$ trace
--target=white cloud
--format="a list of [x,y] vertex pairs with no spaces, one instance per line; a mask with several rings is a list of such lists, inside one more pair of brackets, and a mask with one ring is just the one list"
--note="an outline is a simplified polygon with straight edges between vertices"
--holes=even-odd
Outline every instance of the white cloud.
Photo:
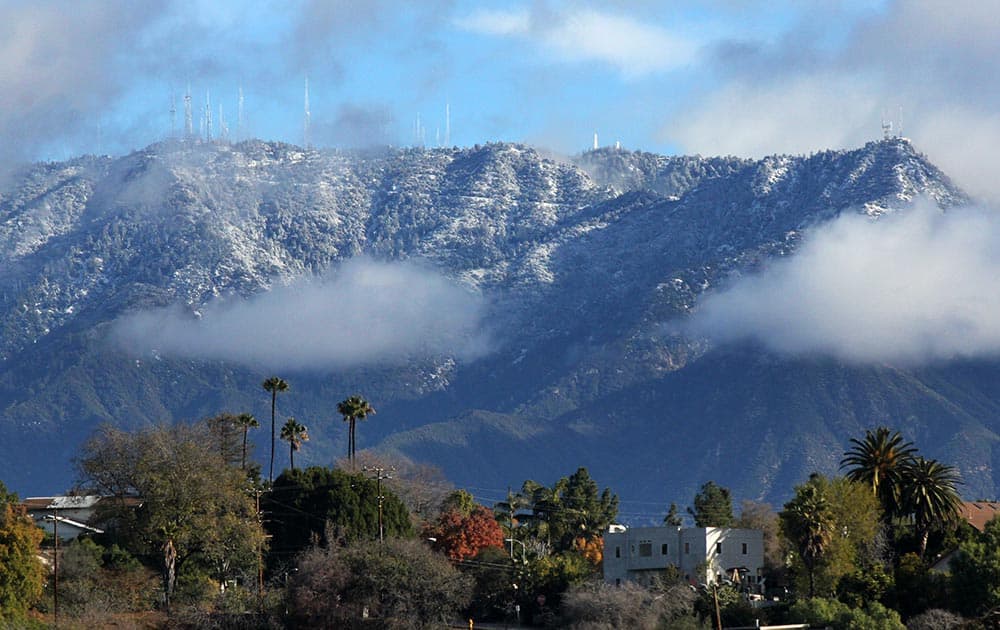
[[683,67],[694,61],[699,46],[688,38],[661,27],[651,25],[630,17],[590,9],[556,12],[531,12],[521,9],[507,11],[493,10],[480,10],[457,19],[455,23],[459,28],[484,35],[531,38],[545,51],[559,61],[571,63],[602,63],[610,65],[627,78],[634,79]]
[[886,215],[877,221],[861,215],[846,215],[812,231],[794,257],[776,262],[764,272],[737,280],[730,286],[703,297],[690,323],[689,331],[722,342],[753,338],[775,352],[794,354],[824,354],[855,362],[917,363],[958,357],[1000,356],[1000,217],[994,212],[976,208],[954,209],[945,214],[927,202],[912,210]]
[[995,177],[1000,136],[1000,85],[991,79],[1000,72],[1000,40],[994,36],[1000,21],[1000,4],[976,2],[890,2],[884,11],[873,11],[854,23],[854,28],[837,45],[810,39],[823,20],[822,8],[804,12],[802,21],[781,39],[765,42],[731,42],[718,46],[714,73],[724,79],[678,109],[663,126],[662,140],[678,143],[684,152],[711,154],[727,153],[751,156],[780,152],[800,153],[812,150],[850,148],[881,135],[880,122],[885,110],[895,120],[902,107],[904,134],[971,194],[993,200],[1000,199],[1000,178]]
[[484,299],[453,283],[438,273],[413,263],[381,263],[358,257],[345,263],[325,279],[303,279],[246,300],[234,299],[218,300],[207,305],[198,319],[176,307],[130,314],[115,322],[113,337],[124,350],[137,353],[156,352],[162,355],[228,361],[269,369],[341,368],[377,364],[395,364],[409,359],[447,355],[471,359],[485,352],[489,343],[483,329]]

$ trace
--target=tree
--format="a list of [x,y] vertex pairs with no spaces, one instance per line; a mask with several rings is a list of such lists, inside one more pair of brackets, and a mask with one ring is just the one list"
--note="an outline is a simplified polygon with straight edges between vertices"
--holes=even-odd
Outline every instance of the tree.
[[800,576],[804,572],[808,583],[804,586],[812,594],[833,592],[843,577],[859,571],[875,574],[885,572],[884,559],[870,549],[873,542],[879,540],[882,529],[881,511],[877,499],[868,486],[840,477],[831,480],[814,473],[806,483],[796,488],[796,495],[779,516],[784,536],[796,552],[791,569]]
[[897,612],[888,608],[876,601],[870,602],[862,609],[852,608],[845,604],[836,600],[821,598],[800,599],[792,605],[789,611],[789,618],[811,624],[811,627],[827,627],[833,630],[906,630]]
[[810,599],[815,596],[815,572],[833,537],[833,518],[828,504],[819,487],[811,482],[797,487],[795,497],[786,504],[780,515],[782,530],[786,537],[796,549],[807,571],[809,595]]
[[299,450],[303,442],[308,441],[309,438],[306,427],[297,421],[294,417],[290,417],[283,426],[280,434],[280,438],[289,443],[290,451],[290,468],[294,471],[294,452]]
[[18,503],[17,496],[8,492],[4,484],[0,481],[0,626],[6,619],[19,617],[42,596],[44,580],[43,568],[38,559],[39,553],[39,545],[43,537],[42,532]]
[[772,509],[770,504],[744,500],[741,505],[740,516],[734,524],[736,528],[753,529],[763,531],[763,555],[765,572],[768,578],[768,583],[772,584],[775,577],[783,578],[785,555],[785,546],[781,536],[779,515]]
[[563,599],[562,612],[563,620],[571,628],[617,628],[642,629],[698,627],[693,616],[695,593],[685,585],[678,583],[665,585],[659,588],[645,588],[632,582],[626,582],[619,586],[609,585],[600,580],[570,587]]
[[693,507],[688,509],[688,513],[694,517],[695,527],[731,527],[734,521],[731,493],[728,489],[717,485],[714,481],[708,481],[701,488],[694,498]]
[[663,520],[663,526],[679,527],[683,525],[683,517],[679,514],[679,509],[676,503],[671,503],[667,513]]
[[866,484],[878,498],[884,510],[884,516],[887,520],[903,513],[902,498],[903,477],[907,465],[912,459],[916,450],[912,443],[904,441],[899,432],[892,432],[886,427],[878,427],[874,431],[868,430],[863,440],[851,439],[852,448],[846,452],[840,463],[840,468],[847,468],[847,479]]
[[214,447],[225,462],[233,466],[239,465],[241,461],[240,428],[238,416],[223,412],[209,417],[204,420],[207,427]]
[[458,509],[449,510],[441,514],[436,522],[425,528],[423,536],[428,539],[433,539],[432,548],[444,552],[449,559],[458,561],[474,557],[486,548],[502,548],[504,544],[504,536],[503,531],[490,510],[484,506],[476,505],[466,513]]
[[[310,467],[303,469],[285,471],[275,480],[272,490],[262,498],[262,508],[265,514],[265,526],[271,538],[270,550],[276,559],[285,561],[306,548],[314,539],[325,545],[334,543],[327,540],[327,525],[333,528],[338,537],[348,540],[376,538],[378,533],[378,488],[375,481],[364,476],[321,467]],[[404,537],[413,535],[413,529],[406,506],[390,491],[383,488],[383,525],[386,537]]]
[[953,593],[953,601],[958,611],[967,616],[976,616],[1000,606],[1000,519],[995,518],[987,523],[983,531],[974,537],[961,543],[957,553],[950,563],[951,575],[951,589]]
[[273,481],[274,456],[275,450],[276,424],[275,416],[276,408],[276,397],[278,393],[287,391],[289,387],[288,383],[283,379],[276,376],[272,376],[263,381],[262,386],[265,390],[271,393],[271,445],[270,460],[268,480]]
[[353,465],[356,453],[356,424],[357,420],[365,420],[369,415],[373,415],[377,412],[365,399],[358,395],[354,395],[338,403],[338,412],[343,416],[343,420],[348,423],[349,427],[348,452],[348,458]]
[[930,533],[933,528],[954,520],[958,515],[961,504],[961,500],[955,488],[960,481],[957,471],[953,467],[941,464],[935,460],[928,460],[921,457],[917,457],[906,464],[902,476],[902,486],[901,490],[903,511],[912,517],[919,542],[919,555],[921,559],[925,554]]
[[243,431],[242,446],[241,469],[246,470],[247,447],[248,441],[248,432],[250,428],[259,428],[259,423],[255,417],[249,413],[242,413],[237,416],[237,424]]
[[[212,444],[206,426],[177,424],[146,428],[131,434],[106,425],[84,443],[78,463],[83,480],[99,493],[113,495],[120,500],[102,514],[108,534],[124,543],[136,555],[159,556],[161,560],[165,601],[169,607],[180,571],[189,576],[198,574],[209,575],[219,582],[239,576],[256,574],[257,551],[263,543],[263,533],[252,497],[248,494],[246,476],[240,469],[224,461]],[[126,496],[141,496],[142,506],[135,510],[123,506]]]
[[[440,468],[423,463],[413,461],[397,453],[391,455],[369,451],[362,451],[358,456],[358,467],[371,469],[379,467],[393,471],[392,476],[383,482],[405,505],[417,521],[429,521],[437,517],[444,499],[454,487],[444,475]],[[345,459],[337,463],[339,468],[350,470],[351,466]]]
[[333,544],[313,546],[300,557],[297,571],[289,585],[289,610],[301,627],[324,628],[358,627],[365,612],[380,622],[378,627],[393,628],[436,628],[451,622],[458,612],[468,605],[473,587],[472,579],[458,572],[448,560],[419,541],[390,538],[380,545],[369,540],[356,540],[342,547]]

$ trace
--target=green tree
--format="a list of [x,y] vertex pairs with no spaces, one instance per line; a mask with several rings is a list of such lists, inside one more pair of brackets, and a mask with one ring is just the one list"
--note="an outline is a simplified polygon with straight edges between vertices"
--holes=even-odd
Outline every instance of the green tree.
[[769,585],[779,584],[783,583],[786,552],[784,541],[781,535],[780,522],[778,515],[769,504],[744,500],[741,505],[740,517],[736,521],[734,525],[738,528],[760,530],[763,534],[763,547],[764,569]]
[[986,524],[983,532],[961,543],[958,552],[951,562],[951,587],[955,607],[965,616],[976,616],[1000,606],[1000,519],[994,518]]
[[671,503],[667,513],[663,520],[663,525],[666,526],[679,527],[683,525],[683,518],[679,512],[679,509],[676,503]]
[[694,519],[696,527],[731,527],[734,522],[731,493],[728,489],[718,485],[713,481],[707,481],[693,499],[693,508],[688,508],[688,512]]
[[807,572],[809,597],[815,597],[815,573],[833,537],[833,517],[828,503],[820,488],[816,484],[808,483],[797,487],[794,498],[785,505],[780,517],[782,530],[785,536],[795,548]]
[[8,492],[4,484],[0,481],[0,624],[9,619],[17,619],[42,596],[44,580],[43,568],[38,559],[39,553],[39,545],[43,537],[42,532],[18,503],[17,496]]
[[953,521],[958,517],[961,501],[955,487],[960,481],[956,469],[933,460],[916,457],[905,466],[902,477],[902,499],[903,511],[911,516],[919,542],[919,557],[923,557],[926,551],[930,533],[934,528]]
[[365,420],[368,416],[377,413],[367,400],[358,395],[354,395],[338,403],[338,411],[342,416],[344,421],[348,423],[349,427],[348,452],[348,459],[353,464],[355,460],[356,452],[356,424],[358,420]]
[[283,379],[276,376],[272,376],[263,381],[262,387],[271,394],[271,446],[269,470],[268,480],[273,482],[273,474],[276,439],[276,398],[278,393],[287,391],[290,385]]
[[[272,490],[262,498],[262,508],[265,514],[265,526],[271,538],[270,549],[276,561],[285,561],[306,548],[314,540],[319,540],[321,544],[333,544],[327,540],[327,525],[333,528],[338,536],[347,540],[377,538],[379,490],[375,480],[340,470],[316,467],[285,471],[275,480]],[[411,537],[414,532],[406,506],[389,490],[383,487],[383,525],[386,537]]]
[[288,588],[288,609],[299,627],[320,628],[360,627],[365,610],[383,628],[439,628],[452,621],[459,611],[468,605],[473,588],[473,579],[462,574],[442,555],[432,551],[420,541],[389,538],[383,546],[369,540],[355,540],[342,547],[335,545],[313,546],[302,555],[298,563],[298,570]]
[[916,451],[912,443],[903,440],[899,432],[892,432],[886,427],[878,427],[874,431],[868,430],[863,440],[852,438],[849,442],[854,446],[845,453],[839,467],[848,469],[846,475],[848,479],[867,485],[879,500],[884,511],[884,516],[887,520],[904,513],[902,492],[904,474]]
[[242,446],[241,469],[246,470],[246,465],[248,442],[248,430],[254,428],[259,428],[259,423],[255,417],[249,413],[242,413],[237,416],[237,424],[241,429],[243,434],[242,439]]
[[302,443],[309,440],[309,436],[306,427],[297,421],[294,417],[290,417],[283,426],[280,434],[280,438],[289,443],[290,453],[290,468],[294,471],[294,453],[301,448]]
[[[169,607],[179,576],[206,574],[218,581],[255,574],[257,550],[263,543],[263,531],[258,521],[254,501],[248,492],[245,474],[236,466],[228,464],[215,449],[205,426],[177,424],[152,427],[129,433],[107,426],[103,427],[83,445],[78,464],[84,481],[100,494],[110,494],[120,499],[130,496],[141,496],[142,506],[135,510],[125,507],[123,501],[114,502],[103,514],[106,529],[137,555],[160,556],[165,600]],[[120,453],[128,454],[124,459],[117,459]]]
[[522,494],[530,499],[531,514],[527,519],[534,535],[542,537],[557,553],[574,548],[578,538],[585,542],[601,536],[617,515],[619,499],[607,488],[600,492],[597,484],[590,476],[586,468],[581,467],[572,475],[559,479],[550,489],[529,479],[522,487]]
[[232,466],[239,466],[241,461],[240,430],[238,416],[224,412],[209,417],[204,420],[213,446],[224,461]]

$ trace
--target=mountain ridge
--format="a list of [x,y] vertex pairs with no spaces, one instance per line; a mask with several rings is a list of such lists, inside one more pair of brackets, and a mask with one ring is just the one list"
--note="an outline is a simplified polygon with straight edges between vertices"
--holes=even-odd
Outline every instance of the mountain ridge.
[[[647,500],[683,501],[707,475],[735,487],[739,496],[776,499],[812,464],[829,473],[830,457],[782,455],[790,443],[807,453],[836,451],[867,422],[893,421],[873,405],[883,373],[862,370],[846,380],[863,392],[856,403],[832,401],[809,410],[814,442],[779,418],[781,404],[764,404],[757,416],[741,414],[755,397],[777,397],[772,382],[788,378],[793,392],[811,385],[776,367],[754,392],[742,386],[739,366],[790,364],[759,350],[729,351],[665,331],[662,324],[685,317],[705,291],[795,252],[804,231],[848,211],[877,217],[927,197],[946,209],[969,199],[906,140],[892,138],[852,150],[759,159],[670,157],[605,148],[558,162],[525,145],[499,143],[462,149],[400,149],[360,154],[319,151],[255,140],[231,146],[165,142],[120,158],[85,157],[58,164],[37,164],[0,197],[0,438],[11,445],[42,435],[40,452],[69,459],[81,438],[101,420],[128,426],[239,409],[265,415],[258,383],[267,371],[219,361],[126,355],[104,343],[111,321],[138,308],[178,305],[194,314],[220,295],[248,298],[306,275],[319,275],[361,254],[380,260],[422,259],[455,281],[488,297],[488,322],[498,335],[492,354],[471,362],[432,356],[403,365],[292,373],[293,392],[279,404],[309,423],[312,439],[303,461],[330,462],[344,440],[332,409],[337,398],[359,390],[378,404],[379,416],[358,434],[363,446],[384,445],[439,464],[462,485],[475,485],[474,473],[502,487],[529,477],[550,478],[587,464],[603,483]],[[684,411],[684,426],[724,425],[729,414],[771,438],[757,450],[754,476],[748,481],[726,470],[721,456],[758,435],[731,424],[703,464],[665,465],[643,450],[630,466],[658,471],[640,484],[624,471],[625,442],[610,454],[601,442],[618,427],[643,436],[657,426],[655,400]],[[959,399],[952,411],[935,411],[938,424],[964,418],[970,434],[995,438],[988,416],[997,402],[985,393],[961,396],[963,380],[930,370],[942,400]],[[3,447],[0,479],[38,491],[67,479],[67,466],[55,475],[15,448]],[[993,493],[992,452],[977,452],[977,459],[962,463],[977,492]],[[625,419],[610,401],[628,391],[643,422]],[[905,370],[899,381],[911,403],[922,392]],[[870,413],[850,423],[834,410],[851,404]],[[666,442],[657,434],[661,450],[684,459],[686,444]],[[816,381],[850,368],[820,361]],[[914,434],[930,421],[903,419],[900,428]],[[717,369],[731,381],[727,388],[711,380]],[[995,366],[976,364],[970,371],[991,373]],[[704,398],[684,399],[685,387]],[[986,465],[990,474],[970,474]]]

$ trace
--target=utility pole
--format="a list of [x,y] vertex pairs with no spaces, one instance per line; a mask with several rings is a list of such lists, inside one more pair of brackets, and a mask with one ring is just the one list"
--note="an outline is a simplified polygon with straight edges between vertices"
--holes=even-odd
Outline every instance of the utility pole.
[[[369,478],[376,479],[377,485],[378,528],[380,545],[384,542],[384,534],[383,511],[384,497],[382,493],[382,479],[392,479],[392,476],[388,474],[385,468],[378,466],[367,467],[363,467],[363,472],[371,472],[375,475]],[[395,467],[390,467],[388,471],[394,471]]]
[[52,515],[54,540],[54,554],[53,593],[54,625],[58,626],[59,613],[58,594],[59,555],[59,540],[58,527],[59,517],[54,511]]

